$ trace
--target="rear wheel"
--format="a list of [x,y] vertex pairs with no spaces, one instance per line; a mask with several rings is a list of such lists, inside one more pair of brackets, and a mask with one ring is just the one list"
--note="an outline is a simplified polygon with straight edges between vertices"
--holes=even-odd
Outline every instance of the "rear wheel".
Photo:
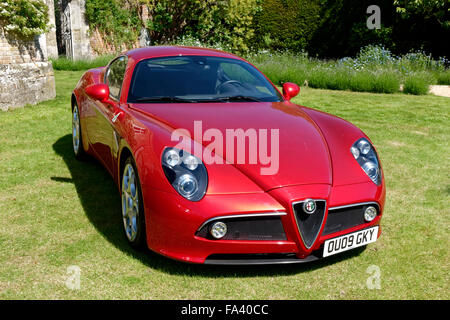
[[72,114],[72,136],[73,148],[74,154],[76,159],[81,160],[85,157],[85,150],[84,152],[82,137],[81,132],[81,128],[79,110],[77,104],[75,103],[73,107]]
[[143,247],[146,239],[145,220],[140,182],[135,163],[132,157],[128,157],[124,165],[122,173],[121,195],[122,201],[122,215],[125,234],[129,243],[134,247]]

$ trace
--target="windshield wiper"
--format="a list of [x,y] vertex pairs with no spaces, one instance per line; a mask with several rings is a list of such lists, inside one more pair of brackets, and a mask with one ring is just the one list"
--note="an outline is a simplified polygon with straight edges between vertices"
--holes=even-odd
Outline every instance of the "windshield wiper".
[[247,101],[254,102],[258,102],[262,101],[255,97],[238,95],[236,96],[223,97],[219,97],[216,99],[224,102],[235,101]]
[[157,103],[158,102],[165,102],[184,103],[192,103],[197,101],[191,99],[187,99],[181,98],[174,96],[157,96],[155,97],[141,97],[134,100],[137,102],[153,102]]
[[159,103],[157,102],[180,103],[192,103],[199,102],[197,103],[212,102],[236,102],[241,101],[258,102],[262,101],[255,97],[238,95],[237,96],[221,97],[217,97],[210,99],[196,99],[198,100],[182,98],[174,96],[164,96],[146,97],[142,97],[135,99],[136,102]]

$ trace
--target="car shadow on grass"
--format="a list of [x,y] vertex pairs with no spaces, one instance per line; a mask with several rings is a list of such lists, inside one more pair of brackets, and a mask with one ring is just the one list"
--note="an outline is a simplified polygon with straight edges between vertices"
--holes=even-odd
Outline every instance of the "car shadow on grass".
[[122,229],[121,205],[119,192],[111,177],[105,168],[93,158],[89,158],[84,161],[79,161],[74,158],[72,148],[72,138],[70,134],[59,138],[53,145],[54,151],[63,159],[71,174],[72,178],[52,177],[52,180],[63,183],[73,183],[87,218],[103,237],[117,248],[131,257],[138,260],[148,267],[171,274],[209,277],[213,278],[224,277],[242,277],[288,275],[313,271],[359,255],[363,252],[365,248],[360,248],[324,259],[304,264],[293,264],[250,266],[219,266],[187,264],[166,258],[147,249],[136,250],[129,246]]

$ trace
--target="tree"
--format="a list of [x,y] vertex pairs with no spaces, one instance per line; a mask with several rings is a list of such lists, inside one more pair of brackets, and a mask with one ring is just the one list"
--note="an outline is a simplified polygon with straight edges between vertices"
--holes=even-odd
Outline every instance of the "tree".
[[400,13],[403,17],[408,18],[413,15],[420,15],[427,19],[434,19],[438,21],[440,25],[450,30],[449,12],[450,14],[450,2],[447,0],[394,0],[394,4],[398,13]]
[[213,44],[220,43],[229,45],[232,50],[239,52],[248,50],[247,44],[254,34],[253,25],[253,17],[261,9],[260,0],[149,0],[148,6],[151,17],[148,26],[152,34],[152,38],[158,42],[163,42],[172,41],[184,35],[189,35],[205,43]]
[[30,40],[35,36],[48,32],[49,15],[48,17],[48,7],[43,0],[0,0],[0,25],[6,33],[14,34],[18,38],[26,40]]

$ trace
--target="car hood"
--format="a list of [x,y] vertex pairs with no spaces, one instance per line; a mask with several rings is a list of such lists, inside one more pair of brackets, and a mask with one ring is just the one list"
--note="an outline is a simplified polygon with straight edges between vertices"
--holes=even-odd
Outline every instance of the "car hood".
[[[188,131],[192,139],[200,143],[207,149],[212,149],[212,141],[217,142],[214,138],[203,136],[207,132],[215,134],[221,132],[223,139],[223,151],[218,148],[214,147],[215,153],[226,159],[241,172],[266,191],[285,186],[307,184],[332,184],[332,170],[330,154],[326,141],[319,127],[305,111],[303,107],[287,102],[234,102],[232,103],[196,103],[152,104],[130,104],[130,108],[135,110],[174,129],[184,129]],[[246,139],[245,145],[245,163],[238,163],[238,140],[229,141],[226,134],[237,129],[241,129],[249,133],[256,133],[257,140],[257,163],[250,163],[249,152],[252,148]],[[232,160],[225,142],[234,144],[234,156]],[[269,157],[264,160],[261,153],[265,149],[263,141],[267,141],[267,153]],[[264,136],[264,130],[267,134],[267,140]],[[207,160],[203,159],[207,166]]]

